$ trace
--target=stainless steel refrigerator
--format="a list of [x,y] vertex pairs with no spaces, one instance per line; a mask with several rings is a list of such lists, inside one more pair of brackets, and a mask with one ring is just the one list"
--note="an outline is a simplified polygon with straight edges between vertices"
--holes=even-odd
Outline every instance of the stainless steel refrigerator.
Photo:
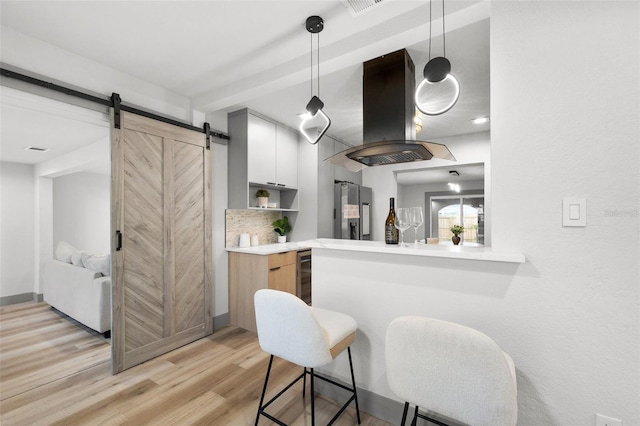
[[334,238],[338,239],[371,240],[371,214],[372,192],[371,188],[365,187],[349,182],[336,182],[334,186]]

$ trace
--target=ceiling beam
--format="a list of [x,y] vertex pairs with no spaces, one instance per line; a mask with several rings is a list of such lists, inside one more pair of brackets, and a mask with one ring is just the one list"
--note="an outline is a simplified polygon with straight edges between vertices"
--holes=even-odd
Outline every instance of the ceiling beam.
[[[320,48],[321,54],[321,75],[326,75],[356,65],[373,58],[427,40],[429,32],[428,11],[428,3],[424,4],[420,3],[418,7],[362,31],[344,37]],[[193,98],[192,103],[195,109],[202,110],[207,112],[223,110],[262,96],[266,96],[288,87],[309,81],[309,52],[302,52],[297,56],[268,69]],[[446,31],[449,32],[488,18],[490,14],[490,3],[486,0],[452,13],[446,16]],[[442,18],[433,19],[431,31],[432,37],[441,36]]]

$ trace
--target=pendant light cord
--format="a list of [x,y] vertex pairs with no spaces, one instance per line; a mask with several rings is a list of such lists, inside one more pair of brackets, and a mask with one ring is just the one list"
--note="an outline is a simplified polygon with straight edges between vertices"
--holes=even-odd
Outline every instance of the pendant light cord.
[[[311,97],[313,97],[313,33],[310,33],[310,71],[311,93]],[[319,38],[320,34],[317,32],[317,96],[320,97],[320,76],[319,65],[320,61],[319,56]]]
[[429,0],[429,51],[428,55],[429,61],[431,58],[431,51],[432,31],[432,17],[431,0]]
[[447,58],[446,57],[446,52],[445,33],[445,15],[444,4],[444,0],[442,0],[442,27],[443,47],[443,57]]
[[[445,19],[444,0],[442,0],[442,26],[443,48],[443,57],[447,58],[446,57],[446,44],[445,33],[446,35],[445,28]],[[432,30],[432,4],[431,0],[429,2],[429,50],[428,55],[430,61],[431,58],[431,52]]]
[[310,97],[313,97],[313,33],[310,32],[310,83],[310,88],[311,90]]

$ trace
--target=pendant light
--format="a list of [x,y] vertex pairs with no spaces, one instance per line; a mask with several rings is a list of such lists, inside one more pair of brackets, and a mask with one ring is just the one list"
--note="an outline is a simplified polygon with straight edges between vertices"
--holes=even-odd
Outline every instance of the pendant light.
[[[424,78],[419,84],[415,93],[415,100],[416,108],[426,115],[433,116],[440,115],[450,110],[455,105],[458,100],[460,92],[459,82],[451,72],[451,62],[446,58],[445,29],[445,23],[444,0],[442,0],[442,22],[443,56],[431,59],[431,0],[429,3],[429,60],[425,66],[423,73]],[[426,92],[433,88],[434,85],[446,87],[448,85],[453,85],[453,95],[449,101],[443,107],[435,108],[428,105],[423,100]]]
[[[326,132],[331,124],[331,120],[323,110],[324,104],[319,97],[319,33],[324,29],[324,20],[319,16],[310,16],[306,21],[306,30],[310,33],[311,37],[311,98],[306,107],[307,113],[302,116],[302,121],[300,124],[299,129],[305,138],[312,144],[316,144]],[[313,95],[313,34],[317,34],[317,72],[318,76],[317,89],[317,95]],[[308,132],[308,128],[321,129],[319,133],[315,136]]]

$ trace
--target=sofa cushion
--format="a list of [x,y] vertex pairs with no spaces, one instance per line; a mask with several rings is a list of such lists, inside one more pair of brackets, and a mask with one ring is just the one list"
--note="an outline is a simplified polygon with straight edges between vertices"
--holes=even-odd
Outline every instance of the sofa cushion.
[[55,254],[56,259],[62,262],[67,263],[72,263],[72,255],[74,251],[78,251],[74,247],[64,241],[60,241],[57,246]]
[[82,257],[85,253],[76,249],[73,249],[71,256],[71,263],[76,266],[80,267],[84,266],[82,262]]
[[101,333],[110,329],[111,322],[111,277],[101,277],[99,272],[54,260],[45,263],[42,278],[42,288],[44,300],[55,308],[85,325]]
[[86,268],[93,271],[100,272],[104,276],[110,276],[110,254],[102,255],[93,255],[85,253],[82,253],[82,263],[84,266]]

